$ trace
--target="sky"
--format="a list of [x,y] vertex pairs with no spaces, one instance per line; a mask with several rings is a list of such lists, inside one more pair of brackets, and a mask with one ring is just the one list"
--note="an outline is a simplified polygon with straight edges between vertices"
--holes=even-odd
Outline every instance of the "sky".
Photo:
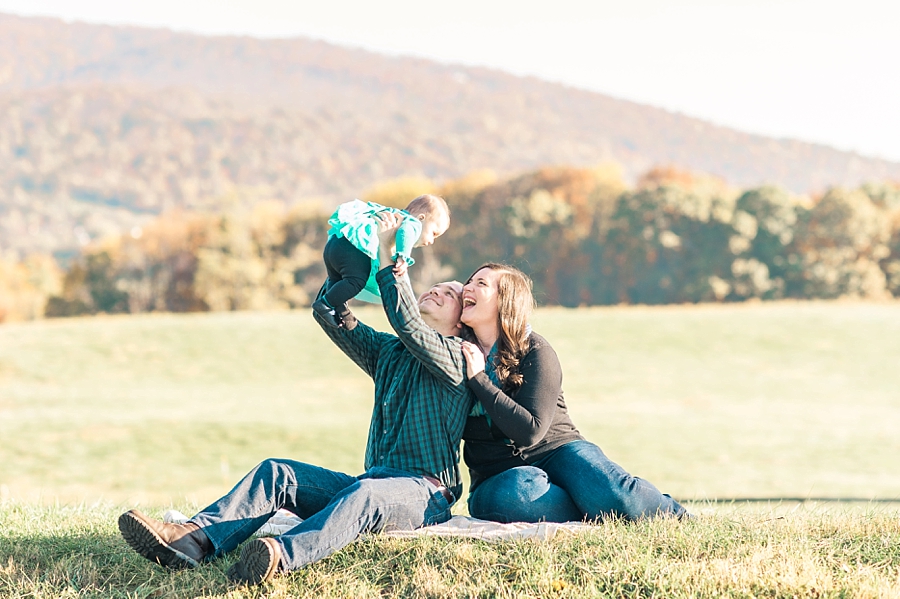
[[449,63],[493,67],[515,74],[534,76],[666,109],[752,133],[818,143],[900,162],[900,0],[571,0],[456,0],[442,3],[416,0],[0,0],[0,12],[59,17],[68,21],[149,26],[214,35],[247,35],[264,38],[305,36],[393,55],[413,55]]

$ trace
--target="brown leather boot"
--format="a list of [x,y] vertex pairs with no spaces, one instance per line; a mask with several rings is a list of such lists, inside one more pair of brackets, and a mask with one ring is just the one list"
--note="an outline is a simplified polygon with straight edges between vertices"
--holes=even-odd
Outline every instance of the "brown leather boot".
[[185,524],[167,523],[147,517],[137,510],[131,510],[119,516],[118,523],[121,534],[130,547],[146,559],[171,568],[184,568],[197,566],[213,549],[208,537],[197,525],[189,522]]
[[240,560],[230,567],[226,574],[230,581],[237,584],[244,584],[257,585],[272,578],[278,570],[281,563],[282,553],[280,545],[271,537],[253,539],[244,546]]

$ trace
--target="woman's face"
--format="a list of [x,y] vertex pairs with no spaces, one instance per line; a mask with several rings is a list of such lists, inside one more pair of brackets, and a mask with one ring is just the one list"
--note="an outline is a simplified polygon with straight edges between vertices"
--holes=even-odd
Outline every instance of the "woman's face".
[[499,282],[502,272],[487,268],[483,268],[474,274],[470,280],[463,288],[462,303],[463,307],[461,321],[476,330],[479,325],[496,325],[499,317],[498,296]]

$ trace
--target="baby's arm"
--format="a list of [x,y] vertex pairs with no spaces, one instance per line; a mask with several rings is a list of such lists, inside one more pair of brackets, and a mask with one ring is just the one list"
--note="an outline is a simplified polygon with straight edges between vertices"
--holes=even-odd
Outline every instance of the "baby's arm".
[[420,237],[422,230],[422,223],[417,219],[406,216],[401,222],[395,236],[395,241],[396,253],[400,257],[409,258],[413,247]]
[[402,222],[402,216],[399,214],[385,211],[376,215],[379,225],[378,235],[379,237],[379,250],[378,255],[379,269],[385,268],[389,265],[393,265],[393,272],[398,276],[403,276],[407,274],[408,264],[403,256],[394,254],[394,250],[396,235]]

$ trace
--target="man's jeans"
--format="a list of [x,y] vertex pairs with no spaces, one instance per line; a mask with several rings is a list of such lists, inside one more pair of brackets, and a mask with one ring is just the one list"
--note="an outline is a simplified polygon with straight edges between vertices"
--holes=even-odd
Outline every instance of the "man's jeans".
[[684,516],[686,510],[668,495],[663,494],[649,482],[631,475],[606,457],[599,447],[587,441],[574,441],[560,447],[530,465],[512,468],[487,479],[470,492],[468,503],[470,514],[474,517],[502,522],[561,522],[617,516],[632,519],[662,515]]
[[275,539],[282,547],[282,565],[285,570],[297,569],[323,558],[347,545],[363,533],[396,530],[412,530],[423,526],[444,522],[450,519],[450,505],[434,485],[421,477],[404,471],[386,468],[372,468],[358,478],[307,464],[288,460],[266,459],[246,476],[226,495],[189,520],[199,526],[209,538],[215,550],[213,557],[218,557],[234,549],[253,534],[281,508],[287,509],[303,519],[302,523]]

